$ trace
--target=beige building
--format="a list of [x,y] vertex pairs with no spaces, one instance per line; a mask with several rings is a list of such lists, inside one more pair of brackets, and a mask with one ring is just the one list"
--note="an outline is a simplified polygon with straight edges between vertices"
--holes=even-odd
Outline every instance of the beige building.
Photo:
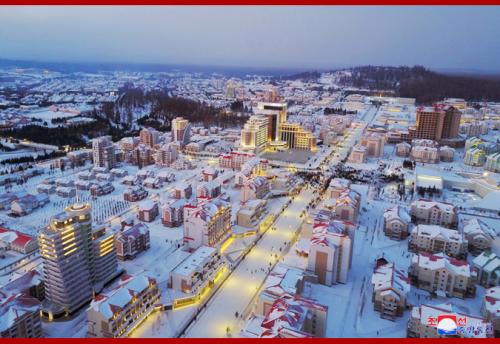
[[38,338],[43,336],[39,310],[40,308],[40,301],[32,296],[22,293],[7,294],[2,290],[0,293],[0,338]]
[[114,289],[106,293],[100,294],[95,297],[87,311],[88,337],[109,338],[126,337],[153,312],[160,296],[160,291],[155,279],[142,275],[133,276],[125,275],[121,277],[119,285]]
[[250,200],[241,206],[236,215],[236,221],[238,226],[249,228],[257,228],[264,215],[267,214],[267,201],[263,200]]
[[359,212],[361,201],[361,197],[359,193],[354,190],[348,189],[340,194],[339,197],[336,198],[334,207],[335,213],[335,218],[345,221],[355,223],[357,219]]
[[348,159],[349,162],[354,163],[360,164],[365,162],[366,160],[367,152],[367,148],[361,145],[355,145],[352,149]]
[[461,259],[465,259],[467,256],[467,252],[468,242],[459,231],[454,230],[435,225],[429,225],[419,224],[412,230],[409,242],[409,247],[410,251],[415,252],[439,253],[442,252],[447,254],[448,256]]
[[384,152],[384,148],[385,138],[383,135],[376,133],[371,132],[361,138],[360,143],[362,146],[366,147],[367,151],[367,155],[371,157],[379,157],[383,156]]
[[206,199],[198,200],[198,204],[186,204],[184,207],[184,241],[188,250],[194,250],[201,246],[206,246],[215,247],[219,245],[230,236],[231,228],[231,204],[219,199],[213,199],[211,200]]
[[410,155],[411,149],[411,145],[405,141],[404,141],[395,145],[395,154],[400,157],[407,157]]
[[413,160],[424,163],[437,163],[440,161],[440,157],[439,148],[435,147],[417,146],[413,146],[415,147],[412,147],[410,155]]
[[257,153],[263,151],[266,147],[268,140],[268,133],[269,127],[268,118],[261,116],[252,116],[246,123],[241,131],[241,139],[240,146],[242,150]]
[[330,197],[335,199],[339,197],[341,193],[342,193],[349,190],[351,185],[351,181],[347,179],[339,178],[333,178],[330,182],[329,186],[327,191]]
[[372,289],[372,300],[374,304],[374,309],[379,312],[381,317],[390,320],[394,320],[397,316],[402,316],[406,306],[407,295],[410,290],[410,281],[405,272],[397,268],[394,263],[390,263],[384,258],[377,259],[375,268],[371,279]]
[[405,240],[409,233],[409,225],[411,221],[411,218],[406,209],[399,205],[388,209],[384,213],[384,231],[385,235],[394,240]]
[[500,258],[495,253],[491,252],[483,252],[472,260],[472,266],[476,269],[477,273],[477,283],[482,286],[486,288],[500,285]]
[[154,148],[159,142],[159,132],[156,130],[152,128],[144,128],[140,131],[139,138],[140,143],[149,146],[149,147]]
[[466,261],[450,258],[441,253],[434,255],[427,253],[421,253],[413,255],[409,271],[409,276],[415,286],[419,288],[441,296],[464,298],[465,297],[471,297],[475,295],[475,284],[477,276],[476,272]]
[[417,223],[440,225],[449,228],[453,228],[456,226],[458,219],[458,215],[456,207],[452,204],[424,199],[415,200],[411,205],[411,216],[413,221]]
[[317,277],[319,283],[331,286],[338,283],[347,283],[348,273],[351,263],[353,242],[354,238],[349,235],[351,225],[342,221],[332,220],[334,221],[315,221],[308,254],[308,265],[307,270],[314,273]]
[[268,181],[265,177],[257,176],[246,181],[241,189],[241,201],[244,202],[255,199],[265,199],[269,194],[270,190],[270,186]]
[[477,218],[470,218],[463,222],[462,232],[465,238],[468,242],[468,248],[471,253],[475,255],[479,254],[486,251],[490,250],[495,239],[496,235],[495,231],[488,225],[483,221]]

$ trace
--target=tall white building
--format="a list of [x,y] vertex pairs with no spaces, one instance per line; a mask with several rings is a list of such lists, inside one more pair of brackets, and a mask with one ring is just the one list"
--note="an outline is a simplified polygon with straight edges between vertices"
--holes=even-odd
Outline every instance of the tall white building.
[[268,119],[264,116],[251,116],[249,120],[245,123],[244,127],[241,131],[241,149],[246,151],[250,151],[258,153],[265,149],[268,141],[268,136],[269,124]]
[[101,136],[103,137],[96,138],[92,140],[92,152],[94,167],[104,167],[108,169],[113,168],[116,164],[115,150],[112,141],[111,136]]
[[42,305],[42,314],[50,319],[71,314],[90,301],[94,292],[102,289],[103,285],[117,274],[117,262],[114,244],[114,233],[107,233],[103,228],[92,230],[91,208],[90,204],[74,204],[66,208],[64,212],[53,217],[48,227],[41,231],[38,237],[41,255],[43,260],[43,275],[45,290],[45,299]]
[[173,119],[171,125],[172,138],[174,142],[179,143],[182,148],[190,142],[191,134],[191,125],[188,120],[181,117],[176,117],[178,118]]

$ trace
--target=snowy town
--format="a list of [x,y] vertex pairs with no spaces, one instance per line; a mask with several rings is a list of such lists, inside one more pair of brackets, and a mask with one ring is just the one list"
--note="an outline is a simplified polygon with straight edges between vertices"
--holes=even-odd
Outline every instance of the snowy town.
[[30,126],[65,128],[96,120],[87,114],[104,103],[117,100],[125,82],[147,91],[167,87],[171,96],[196,100],[224,110],[237,102],[247,111],[243,126],[205,126],[175,115],[165,131],[138,124],[140,118],[149,115],[147,106],[129,116],[138,134],[114,140],[110,134],[87,139],[86,146],[61,146],[3,135],[0,186],[0,337],[211,337],[230,338],[389,337],[443,337],[436,329],[440,315],[453,313],[459,321],[457,337],[499,337],[500,327],[500,102],[471,103],[459,98],[445,98],[431,105],[417,105],[415,99],[378,94],[338,84],[350,71],[323,73],[315,80],[284,80],[272,83],[265,76],[230,77],[173,72],[159,77],[146,73],[82,74],[68,78],[47,70],[2,69],[0,73],[27,86],[23,95],[7,92],[8,82],[2,86],[0,118],[3,131]]

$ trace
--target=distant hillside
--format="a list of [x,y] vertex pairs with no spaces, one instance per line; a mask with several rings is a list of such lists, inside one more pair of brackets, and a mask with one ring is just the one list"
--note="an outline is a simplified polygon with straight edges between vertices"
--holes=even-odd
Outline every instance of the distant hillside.
[[341,83],[346,86],[350,86],[380,90],[394,90],[397,96],[416,98],[417,103],[431,103],[448,97],[463,98],[469,101],[482,101],[486,100],[495,101],[500,101],[500,80],[492,76],[482,75],[473,76],[455,75],[448,75],[435,72],[427,69],[421,66],[407,67],[396,67],[364,66],[350,69],[353,75],[343,77]]

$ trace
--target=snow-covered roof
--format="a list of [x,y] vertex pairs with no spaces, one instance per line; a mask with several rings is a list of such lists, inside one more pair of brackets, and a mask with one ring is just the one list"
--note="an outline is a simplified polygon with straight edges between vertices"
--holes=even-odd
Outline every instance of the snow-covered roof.
[[486,290],[484,300],[484,306],[487,312],[491,315],[493,319],[497,319],[500,318],[500,286],[496,286]]
[[151,283],[155,284],[156,280],[152,278],[142,275],[133,276],[125,275],[121,279],[120,284],[114,289],[107,293],[97,295],[90,305],[89,309],[91,309],[102,314],[107,319],[113,317],[114,313],[122,311],[128,303],[132,301],[133,297],[148,288]]
[[418,207],[416,208],[425,209],[429,209],[435,207],[436,207],[442,211],[450,213],[451,212],[456,212],[456,208],[453,204],[442,202],[424,199],[420,199],[413,202],[412,205]]
[[429,318],[436,318],[441,315],[448,314],[455,314],[459,318],[466,317],[466,327],[472,326],[476,331],[480,329],[477,333],[469,333],[466,330],[463,336],[476,338],[481,337],[483,338],[486,337],[487,328],[489,324],[486,320],[482,318],[461,313],[456,311],[454,307],[449,303],[444,304],[436,305],[423,305],[416,307],[412,307],[411,317],[420,320],[421,324],[427,326]]
[[410,216],[405,208],[399,205],[393,207],[386,210],[383,215],[385,220],[387,221],[391,221],[397,219],[401,220],[406,223],[410,223],[411,221],[411,216]]
[[416,264],[420,267],[430,269],[430,270],[445,269],[452,272],[457,275],[461,275],[467,277],[469,277],[476,274],[473,268],[466,261],[448,257],[442,253],[434,254],[430,254],[423,252],[413,255],[412,260],[412,264]]
[[0,241],[19,247],[24,247],[34,240],[31,236],[24,234],[14,230],[4,229],[6,228],[0,228]]
[[466,219],[464,222],[463,229],[463,233],[467,236],[472,236],[476,235],[481,234],[488,236],[493,240],[496,235],[496,234],[494,230],[488,225],[483,221],[477,218],[469,218],[471,219]]
[[405,272],[397,268],[394,263],[390,263],[383,260],[376,267],[372,276],[371,282],[375,291],[382,290],[386,290],[395,289],[405,295],[410,291],[410,281]]
[[202,246],[197,249],[179,264],[173,271],[173,273],[184,276],[190,277],[194,273],[203,269],[203,267],[211,258],[217,251],[217,249],[212,247],[206,246]]
[[304,277],[304,270],[296,268],[282,263],[278,263],[268,276],[265,281],[262,288],[262,293],[271,295],[275,297],[279,297],[285,294],[285,293],[294,295],[297,294],[297,285],[300,280]]
[[464,242],[462,235],[458,231],[442,227],[437,225],[433,225],[419,224],[413,229],[412,234],[421,237],[426,237],[432,239],[434,239],[439,236],[446,240],[448,242],[452,242],[460,244]]
[[7,330],[16,324],[17,319],[23,316],[28,313],[38,312],[40,305],[40,301],[35,298],[23,293],[7,294],[0,292],[0,332]]

